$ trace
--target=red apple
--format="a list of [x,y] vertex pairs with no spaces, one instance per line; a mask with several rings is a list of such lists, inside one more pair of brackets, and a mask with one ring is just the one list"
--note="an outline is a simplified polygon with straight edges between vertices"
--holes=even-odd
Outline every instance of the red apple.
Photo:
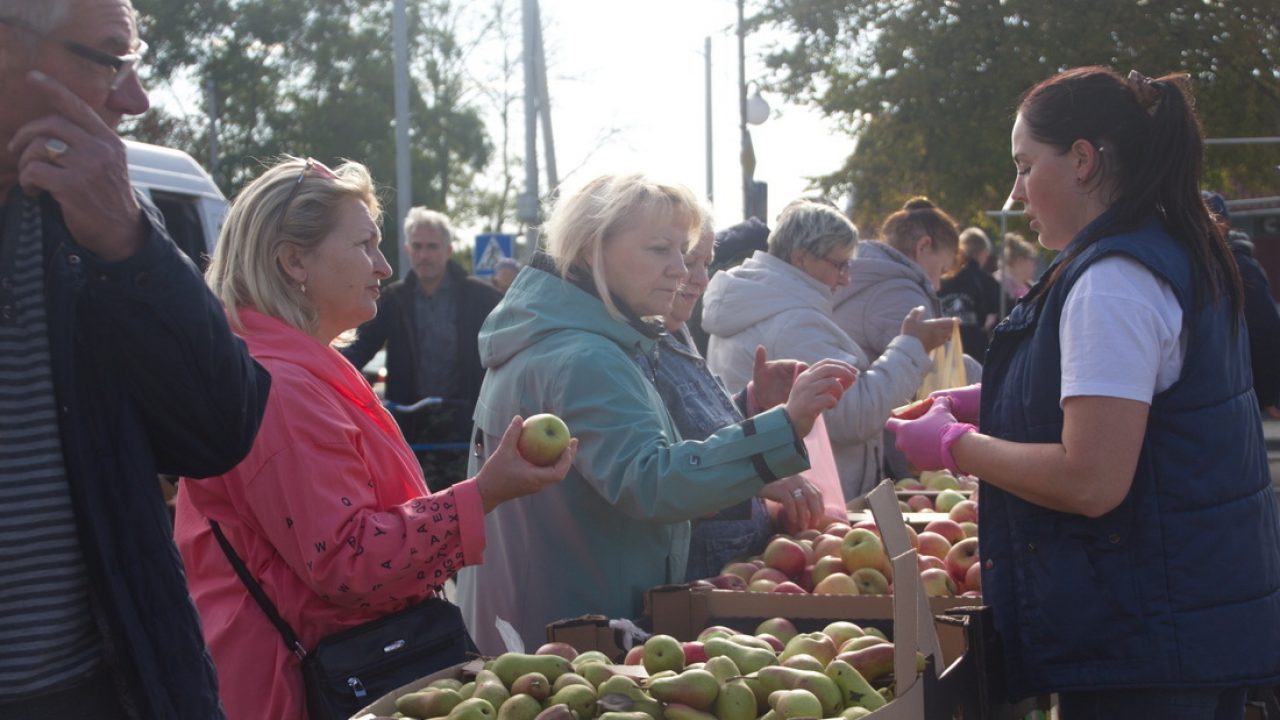
[[686,667],[694,663],[705,663],[709,659],[703,643],[696,641],[688,641],[681,643],[685,658]]
[[843,536],[838,537],[824,533],[814,544],[813,551],[816,566],[817,560],[823,557],[831,556],[838,557],[840,554],[840,547],[842,542]]
[[889,583],[886,577],[879,570],[865,566],[852,573],[852,578],[858,586],[859,594],[866,595],[884,595],[890,592]]
[[926,531],[919,534],[919,552],[922,557],[927,556],[931,556],[940,560],[945,559],[953,544],[940,534],[930,531]]
[[815,586],[820,583],[827,577],[833,573],[839,572],[843,574],[846,570],[843,560],[838,556],[827,556],[819,558],[813,567],[812,576],[812,580]]
[[953,545],[959,542],[965,538],[963,530],[955,521],[948,519],[938,519],[927,524],[924,529],[925,532],[933,532],[947,539],[947,541]]
[[742,579],[739,575],[733,574],[723,574],[712,578],[708,581],[713,587],[724,590],[743,591],[747,589],[748,583]]
[[634,645],[627,653],[624,660],[624,665],[642,665],[643,657],[644,650],[643,645]]
[[759,568],[753,564],[748,562],[736,562],[726,565],[722,570],[722,574],[730,574],[737,575],[745,581],[750,581],[751,577]]
[[879,537],[869,530],[861,528],[855,528],[846,535],[841,545],[841,556],[847,572],[851,573],[861,568],[879,568],[885,564],[886,557],[883,545]]
[[981,591],[982,584],[981,567],[981,563],[973,563],[968,569],[965,574],[964,584],[966,589],[970,591]]
[[921,571],[932,568],[940,569],[945,571],[946,567],[943,559],[929,555],[918,555],[918,564]]
[[978,540],[974,538],[966,538],[955,544],[945,559],[947,570],[951,577],[959,583],[963,583],[964,579],[969,568],[979,560],[978,547]]
[[762,556],[767,566],[782,572],[786,579],[798,578],[808,561],[805,549],[798,543],[783,537],[779,537],[769,542]]
[[964,500],[954,505],[948,515],[950,519],[958,523],[971,522],[977,522],[978,518],[977,504],[970,500]]
[[737,631],[722,625],[715,625],[706,628],[700,632],[696,640],[704,643],[713,637],[728,638],[738,633]]
[[976,522],[964,522],[959,524],[966,537],[978,537],[978,526]]
[[808,528],[796,533],[793,537],[797,540],[809,540],[811,541],[816,540],[821,533],[817,529]]
[[913,495],[906,501],[912,512],[934,512],[933,502],[928,496],[922,495]]
[[876,523],[872,520],[863,520],[855,524],[852,529],[867,529],[879,536],[879,531]]
[[770,567],[766,567],[758,570],[750,579],[751,583],[760,580],[769,580],[775,583],[785,582],[790,579],[785,573],[780,570]]
[[808,594],[808,592],[802,587],[794,582],[788,581],[777,584],[771,591],[775,593],[792,594]]
[[567,643],[561,642],[549,642],[541,646],[535,651],[534,655],[557,655],[571,661],[578,656],[577,650]]
[[771,592],[779,583],[773,580],[763,579],[753,580],[748,586],[748,591],[753,592]]
[[780,639],[769,633],[758,633],[757,637],[770,645],[774,652],[780,652],[785,648],[785,643]]

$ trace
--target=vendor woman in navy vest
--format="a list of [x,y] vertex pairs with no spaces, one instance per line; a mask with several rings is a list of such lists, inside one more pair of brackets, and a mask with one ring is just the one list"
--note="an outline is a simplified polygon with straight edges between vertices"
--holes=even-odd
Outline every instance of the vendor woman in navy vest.
[[1042,245],[1061,254],[995,333],[984,370],[984,387],[948,392],[919,421],[890,422],[900,448],[919,469],[948,468],[982,477],[979,530],[983,588],[1002,638],[1011,696],[1060,692],[1061,718],[1242,718],[1245,688],[1280,683],[1280,526],[1270,483],[1242,316],[1240,280],[1227,246],[1198,195],[1203,142],[1184,76],[1155,79],[1094,67],[1069,70],[1036,85],[1021,99],[1011,136],[1017,175],[1011,198],[1022,203]]

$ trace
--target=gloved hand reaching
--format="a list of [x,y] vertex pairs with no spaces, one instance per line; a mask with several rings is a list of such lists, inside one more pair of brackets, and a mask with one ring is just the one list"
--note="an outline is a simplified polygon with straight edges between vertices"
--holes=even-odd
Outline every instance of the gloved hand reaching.
[[979,424],[981,401],[981,382],[963,387],[940,390],[930,393],[929,397],[936,399],[944,396],[950,400],[952,414],[961,422]]
[[974,425],[958,421],[952,411],[951,401],[946,395],[935,399],[929,410],[920,418],[913,420],[889,419],[884,427],[896,434],[895,446],[917,470],[935,470],[946,469],[956,474],[960,474],[951,452],[951,445],[963,434],[978,430]]

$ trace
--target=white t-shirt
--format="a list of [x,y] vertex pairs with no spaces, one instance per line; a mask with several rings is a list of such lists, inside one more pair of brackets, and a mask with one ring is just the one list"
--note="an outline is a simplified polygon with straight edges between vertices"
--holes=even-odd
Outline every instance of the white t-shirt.
[[1185,353],[1186,340],[1182,325],[1182,310],[1170,286],[1137,261],[1125,256],[1111,255],[1095,262],[1083,272],[1069,293],[1063,309],[1059,328],[1062,376],[1060,401],[1072,396],[1102,396],[1136,400],[1150,404],[1154,395],[1170,387],[1180,375]]

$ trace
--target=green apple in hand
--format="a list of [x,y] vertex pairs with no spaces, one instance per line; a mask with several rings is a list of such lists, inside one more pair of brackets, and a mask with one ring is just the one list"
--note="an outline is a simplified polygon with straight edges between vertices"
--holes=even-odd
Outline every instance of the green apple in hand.
[[534,415],[524,420],[521,434],[517,443],[517,449],[521,455],[532,464],[544,467],[554,465],[570,442],[570,433],[565,423],[553,414],[543,413]]

